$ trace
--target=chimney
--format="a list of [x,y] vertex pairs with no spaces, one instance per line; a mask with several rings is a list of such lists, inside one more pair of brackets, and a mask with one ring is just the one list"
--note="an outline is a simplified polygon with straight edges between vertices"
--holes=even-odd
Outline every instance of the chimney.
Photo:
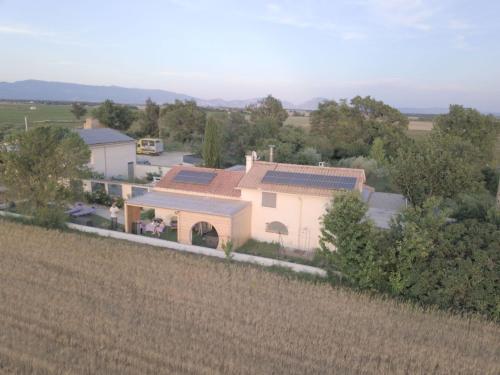
[[274,158],[274,149],[275,145],[269,145],[269,162],[273,162]]
[[247,153],[246,156],[246,173],[248,173],[252,167],[253,165],[253,161],[257,159],[255,151],[250,152],[252,153]]

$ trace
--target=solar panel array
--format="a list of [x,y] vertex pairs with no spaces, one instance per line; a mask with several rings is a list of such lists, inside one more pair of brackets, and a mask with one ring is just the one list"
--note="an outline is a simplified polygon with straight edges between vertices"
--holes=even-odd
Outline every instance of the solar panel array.
[[324,175],[292,172],[274,171],[268,171],[262,179],[262,183],[308,187],[327,189],[346,190],[354,190],[356,183],[356,177],[338,176]]
[[202,172],[185,170],[181,170],[174,178],[174,182],[185,183],[204,185],[209,185],[215,177],[217,173],[206,172]]

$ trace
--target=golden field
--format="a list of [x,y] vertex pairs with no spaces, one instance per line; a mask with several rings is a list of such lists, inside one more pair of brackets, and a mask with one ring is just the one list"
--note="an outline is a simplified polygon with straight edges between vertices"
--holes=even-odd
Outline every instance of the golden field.
[[51,231],[0,220],[0,373],[73,374],[373,374],[500,374],[500,326],[474,318],[470,320],[440,312],[425,312],[410,306],[354,293],[348,290],[289,278],[254,267],[244,266],[80,234]]

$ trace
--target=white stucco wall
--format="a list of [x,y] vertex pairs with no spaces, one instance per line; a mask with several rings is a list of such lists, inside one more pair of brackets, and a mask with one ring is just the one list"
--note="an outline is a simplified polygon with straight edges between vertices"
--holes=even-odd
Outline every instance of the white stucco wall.
[[128,177],[128,163],[131,162],[136,163],[136,149],[135,142],[128,142],[126,143],[121,143],[90,146],[91,154],[91,159],[89,165],[90,168],[99,173],[103,173],[106,178],[110,178],[116,176],[121,176]]
[[[252,201],[251,237],[257,240],[269,242],[282,242],[283,246],[309,251],[319,247],[319,240],[321,224],[321,219],[326,209],[331,203],[331,197],[309,196],[305,195],[301,196],[291,194],[277,193],[276,208],[262,207],[261,200],[262,190],[242,189],[242,193],[241,200]],[[266,232],[266,224],[274,221],[278,221],[284,224],[288,229],[288,235],[281,235],[281,240],[279,234],[271,233]]]

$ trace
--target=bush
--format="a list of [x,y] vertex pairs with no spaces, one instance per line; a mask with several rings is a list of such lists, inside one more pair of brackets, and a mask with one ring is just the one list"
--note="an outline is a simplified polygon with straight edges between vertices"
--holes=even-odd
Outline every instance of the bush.
[[155,216],[155,210],[153,209],[149,209],[141,213],[141,219],[144,220],[153,220]]
[[33,215],[33,224],[44,227],[54,229],[65,229],[66,227],[67,216],[61,208],[57,207],[45,207],[36,209]]
[[123,208],[124,204],[124,199],[121,197],[113,197],[108,194],[103,190],[99,190],[91,193],[87,192],[84,194],[84,198],[87,203],[94,204],[98,204],[110,207],[114,201],[118,208]]

